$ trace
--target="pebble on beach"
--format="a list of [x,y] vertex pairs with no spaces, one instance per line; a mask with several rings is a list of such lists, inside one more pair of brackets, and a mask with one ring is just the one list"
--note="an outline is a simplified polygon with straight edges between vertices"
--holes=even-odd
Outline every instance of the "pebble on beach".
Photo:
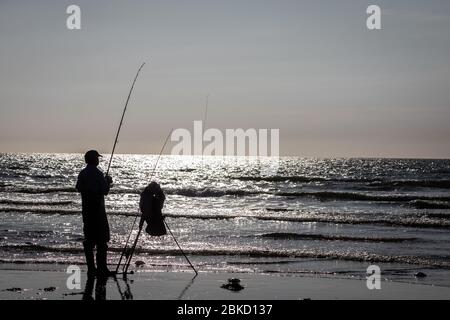
[[22,288],[14,287],[12,288],[8,288],[3,290],[3,291],[18,292],[22,292],[23,289]]
[[240,283],[240,279],[236,278],[230,278],[229,280],[228,278],[228,283],[222,285],[221,288],[222,288],[233,291],[239,291],[244,289],[244,285],[243,287]]
[[421,272],[418,272],[413,275],[417,278],[423,278],[427,276],[425,273]]

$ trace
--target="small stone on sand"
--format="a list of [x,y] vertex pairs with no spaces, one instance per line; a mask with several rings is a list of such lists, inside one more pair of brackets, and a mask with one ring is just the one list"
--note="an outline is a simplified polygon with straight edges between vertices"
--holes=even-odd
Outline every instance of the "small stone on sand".
[[228,278],[228,283],[222,285],[221,288],[222,288],[233,291],[239,291],[244,289],[245,288],[241,285],[240,284],[240,279],[236,278],[230,278],[229,280]]
[[11,288],[9,288],[2,291],[18,292],[20,292],[24,289],[16,287],[15,287]]
[[417,278],[423,278],[427,276],[425,273],[421,272],[416,272],[414,276]]

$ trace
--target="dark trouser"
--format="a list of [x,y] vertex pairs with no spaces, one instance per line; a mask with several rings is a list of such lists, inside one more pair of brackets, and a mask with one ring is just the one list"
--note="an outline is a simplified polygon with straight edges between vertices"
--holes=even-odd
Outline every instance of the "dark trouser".
[[94,251],[94,247],[97,247],[96,257],[97,267],[100,272],[107,271],[107,242],[101,243],[97,243],[86,240],[83,243],[84,251],[88,268],[88,271],[95,271]]

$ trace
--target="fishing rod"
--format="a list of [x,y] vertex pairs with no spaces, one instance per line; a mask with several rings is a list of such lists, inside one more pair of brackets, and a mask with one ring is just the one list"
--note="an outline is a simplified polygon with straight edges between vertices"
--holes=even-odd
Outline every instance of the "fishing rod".
[[[128,244],[135,226],[137,219],[140,215],[136,215],[129,234],[128,235],[126,243],[116,268],[116,272],[117,274],[124,256],[125,256],[128,248]],[[134,244],[132,248],[131,247],[131,252],[132,253],[127,256],[123,271],[124,271],[124,276],[126,275],[131,259],[134,253],[134,250],[141,232],[142,226],[140,226],[140,228]],[[149,181],[153,178],[153,177],[159,161],[170,136],[173,131],[173,128],[172,128],[166,138],[161,149],[157,159],[152,170]]]
[[206,97],[206,102],[204,115],[203,124],[206,128],[206,123],[208,111],[208,110],[209,94],[209,92]]
[[[123,257],[126,256],[126,260],[122,270],[123,270],[123,276],[126,277],[131,260],[134,254],[135,248],[137,244],[142,228],[142,223],[139,224],[139,230],[129,254],[127,255],[128,244],[135,226],[137,219],[140,215],[136,215],[132,225],[132,227],[128,235],[126,243],[116,268],[116,274],[118,273]],[[173,131],[173,127],[165,139],[165,140],[154,166],[149,180],[151,181],[153,177],[162,153],[167,143],[168,139]],[[187,257],[173,234],[170,229],[166,221],[164,221],[166,226],[180,250],[197,276],[198,274],[197,270],[193,266]],[[206,97],[206,102],[204,116],[204,122],[206,122],[208,109],[209,95],[208,93]]]
[[[142,230],[143,225],[142,216],[139,225],[139,229],[130,253],[128,256],[123,269],[123,273],[124,279],[129,271],[128,270],[130,264],[140,235]],[[180,251],[187,261],[195,273],[195,277],[199,274],[188,258],[179,244],[176,238],[172,232],[167,222],[164,219],[164,223],[175,242],[180,250]],[[166,138],[156,162],[154,166],[150,180],[153,176],[162,153],[173,130],[172,128],[171,130]],[[137,215],[134,220],[133,225],[128,238],[129,239],[134,228],[137,219]],[[120,262],[128,244],[128,239],[125,247],[118,265],[116,270],[119,270]]]
[[[172,232],[167,222],[164,219],[164,222],[165,226],[166,226],[178,247],[180,251],[187,261],[195,273],[195,275],[193,279],[191,284],[187,286],[180,296],[181,299],[181,297],[190,286],[193,282],[196,276],[197,278],[198,273],[197,271],[188,258],[179,244],[176,238]],[[205,108],[203,122],[204,129],[206,129],[206,122],[208,113],[209,93],[206,95],[206,99]],[[203,149],[202,151],[202,165],[203,163]]]
[[112,161],[115,150],[122,125],[127,108],[130,97],[139,74],[141,70],[145,64],[145,63],[146,62],[142,63],[137,72],[133,82],[126,100],[125,106],[122,114],[118,129],[115,138],[114,142],[113,147],[109,161],[106,173],[106,176],[108,176]]
[[172,128],[169,133],[166,137],[166,138],[164,142],[154,166],[149,180],[151,180],[153,177],[159,161],[161,157],[163,151],[167,143],[169,138],[171,135],[173,131],[173,128]]
[[[134,254],[135,248],[137,244],[143,225],[143,219],[141,216],[141,220],[139,224],[139,229],[133,245],[131,249],[131,252],[128,257],[126,261],[124,271],[124,275],[126,275],[133,256]],[[167,136],[161,149],[156,162],[153,168],[151,176],[149,180],[151,180],[153,177],[159,161],[161,157],[162,153],[164,149],[173,130],[173,128],[172,128]],[[133,229],[135,223],[137,219],[137,215],[133,224]]]
[[[206,124],[208,112],[209,92],[206,96],[206,101],[204,114],[203,121],[203,129],[205,132],[206,128]],[[201,160],[202,160],[201,164],[203,167],[203,158],[204,154],[203,143],[202,141],[202,149]]]

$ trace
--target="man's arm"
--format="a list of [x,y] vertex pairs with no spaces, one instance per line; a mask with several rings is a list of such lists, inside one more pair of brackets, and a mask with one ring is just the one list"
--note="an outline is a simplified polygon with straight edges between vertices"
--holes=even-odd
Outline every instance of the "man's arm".
[[84,181],[82,173],[80,172],[77,179],[76,186],[77,191],[81,193],[82,191],[83,193],[84,187]]
[[157,192],[156,196],[159,202],[160,209],[162,210],[164,206],[165,199],[165,195],[163,191],[161,190],[163,189],[159,189],[158,194]]
[[102,174],[102,187],[103,193],[104,195],[108,195],[109,192],[112,184],[112,178],[108,175],[104,176],[104,178]]

